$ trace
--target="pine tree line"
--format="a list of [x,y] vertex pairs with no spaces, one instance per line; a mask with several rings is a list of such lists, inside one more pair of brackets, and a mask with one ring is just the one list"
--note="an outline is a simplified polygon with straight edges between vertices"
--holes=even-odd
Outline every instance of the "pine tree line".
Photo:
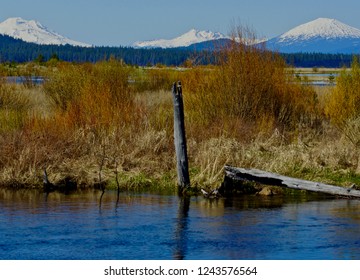
[[[5,35],[0,35],[0,62],[14,62],[21,63],[38,60],[40,56],[45,62],[55,55],[61,60],[72,62],[95,62],[103,60],[107,60],[111,57],[119,60],[123,60],[126,64],[145,66],[160,64],[170,66],[178,66],[182,65],[187,61],[195,61],[196,64],[204,65],[213,63],[215,57],[208,51],[195,52],[193,48],[183,48],[163,49],[159,48],[153,49],[137,49],[130,47],[82,47],[67,45],[40,45],[32,43],[28,43]],[[354,56],[350,54],[334,54],[312,53],[295,53],[293,54],[281,54],[288,64],[297,67],[337,67],[350,66]]]

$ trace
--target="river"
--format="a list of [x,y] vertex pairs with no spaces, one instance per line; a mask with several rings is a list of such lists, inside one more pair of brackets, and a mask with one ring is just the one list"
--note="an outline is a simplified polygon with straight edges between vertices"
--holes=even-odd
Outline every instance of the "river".
[[52,193],[48,195],[34,190],[13,191],[0,189],[0,259],[13,260],[41,259],[60,260],[78,259],[82,260],[111,259],[141,260],[182,259],[194,260],[213,259],[288,260],[316,259],[317,260],[360,259],[360,200],[293,197],[289,198],[277,197],[239,196],[211,201],[200,197],[182,199],[175,195],[123,193],[118,197],[116,192],[107,191],[100,202],[100,193],[96,191],[79,192],[71,194]]

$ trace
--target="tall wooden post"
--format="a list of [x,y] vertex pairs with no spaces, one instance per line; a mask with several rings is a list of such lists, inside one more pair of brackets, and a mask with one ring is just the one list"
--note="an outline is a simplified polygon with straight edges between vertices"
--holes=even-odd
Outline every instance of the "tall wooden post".
[[186,140],[184,118],[184,110],[182,94],[182,86],[180,81],[173,84],[172,90],[174,109],[174,138],[176,154],[177,161],[177,165],[178,185],[182,192],[186,187],[190,186],[190,181],[188,167],[187,147]]

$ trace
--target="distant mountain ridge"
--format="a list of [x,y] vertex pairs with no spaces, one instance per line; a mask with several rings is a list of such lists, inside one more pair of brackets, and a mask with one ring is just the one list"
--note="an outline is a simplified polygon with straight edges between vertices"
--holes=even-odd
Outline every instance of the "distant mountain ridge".
[[55,32],[50,30],[37,21],[33,20],[25,20],[19,17],[10,18],[0,23],[0,34],[9,36],[18,39],[20,39],[26,42],[34,43],[42,45],[67,45],[86,47],[91,47],[91,45],[84,43],[72,40]]
[[268,49],[284,53],[308,52],[331,53],[360,53],[360,30],[358,29],[343,23],[335,19],[325,18],[320,18],[298,26],[278,36],[267,41],[266,46],[267,44]]
[[[266,47],[270,50],[285,53],[314,53],[312,52],[335,54],[339,53],[350,54],[360,54],[360,29],[355,28],[339,21],[335,19],[325,18],[319,18],[300,25],[280,35],[269,40],[260,40],[266,43]],[[146,41],[140,41],[133,44],[134,48],[183,48],[195,50],[212,50],[220,47],[229,44],[230,38],[218,32],[204,31],[200,31],[193,29],[186,33],[173,39],[165,39]]]
[[225,35],[219,32],[205,31],[200,31],[195,29],[191,29],[191,30],[182,35],[172,39],[162,39],[146,41],[139,41],[134,43],[132,47],[139,48],[168,48],[187,47],[191,45],[208,41],[211,41],[228,38]]

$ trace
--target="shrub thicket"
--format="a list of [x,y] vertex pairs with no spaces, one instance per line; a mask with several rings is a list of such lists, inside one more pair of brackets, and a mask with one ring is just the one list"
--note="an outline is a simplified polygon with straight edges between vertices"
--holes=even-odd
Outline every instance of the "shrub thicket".
[[233,43],[221,52],[219,58],[219,66],[212,69],[190,71],[185,79],[185,85],[187,89],[186,103],[191,118],[201,126],[212,127],[230,133],[247,133],[251,131],[244,132],[244,127],[248,130],[250,127],[256,131],[271,131],[275,128],[288,129],[294,129],[300,121],[309,120],[315,117],[316,98],[314,90],[310,87],[303,86],[296,82],[289,73],[283,60],[278,54],[267,51],[264,45],[249,44],[253,39],[252,34],[240,28],[234,36]]
[[17,129],[22,129],[26,121],[28,111],[30,102],[27,96],[19,92],[19,88],[15,85],[11,84],[7,84],[5,81],[0,78],[0,132],[10,132]]
[[348,120],[354,119],[360,116],[360,65],[355,56],[352,65],[350,71],[343,69],[340,74],[336,81],[338,83],[329,97],[328,96],[327,102],[325,107],[325,111],[330,118],[332,122],[336,125],[340,127],[344,125]]

